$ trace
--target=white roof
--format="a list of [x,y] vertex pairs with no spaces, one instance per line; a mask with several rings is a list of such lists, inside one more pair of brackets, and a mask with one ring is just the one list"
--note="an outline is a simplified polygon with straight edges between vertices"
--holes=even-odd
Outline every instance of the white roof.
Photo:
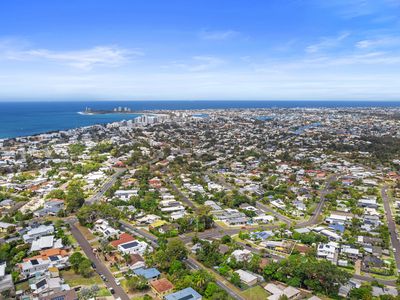
[[47,225],[40,225],[39,227],[33,228],[27,232],[28,235],[32,235],[39,234],[49,231],[48,230],[52,232],[54,229],[53,225],[45,226]]
[[15,226],[14,224],[4,222],[0,222],[0,228],[8,229],[6,228],[10,227]]
[[6,263],[2,263],[4,264],[0,264],[0,278],[5,276],[5,273]]
[[335,214],[331,214],[329,218],[340,220],[344,220],[345,221],[347,220],[347,216]]
[[269,283],[263,288],[267,291],[272,294],[282,294],[282,290],[276,285],[272,283]]
[[234,272],[237,273],[242,281],[246,283],[252,282],[253,280],[257,280],[257,277],[250,273],[246,271],[240,269]]
[[53,246],[54,240],[54,236],[44,236],[36,240],[32,241],[31,249],[29,250],[33,251],[36,251],[47,248],[52,248]]
[[283,291],[283,292],[289,299],[300,293],[301,292],[297,289],[291,286],[286,287]]

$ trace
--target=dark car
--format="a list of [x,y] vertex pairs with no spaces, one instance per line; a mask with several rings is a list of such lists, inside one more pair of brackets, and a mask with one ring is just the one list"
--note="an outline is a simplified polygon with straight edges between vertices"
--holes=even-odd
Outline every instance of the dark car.
[[111,288],[108,290],[112,293],[110,294],[115,294],[115,292],[113,288]]

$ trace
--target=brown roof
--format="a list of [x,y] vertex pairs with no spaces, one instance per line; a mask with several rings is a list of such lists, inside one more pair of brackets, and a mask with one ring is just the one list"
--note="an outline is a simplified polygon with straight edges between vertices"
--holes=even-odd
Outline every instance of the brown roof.
[[160,278],[162,279],[151,281],[150,283],[153,288],[159,293],[163,293],[173,289],[174,287],[172,283],[167,279],[165,278]]
[[113,247],[117,247],[118,245],[123,244],[134,240],[136,239],[132,236],[126,233],[122,233],[119,238],[118,240],[115,240],[110,243]]
[[270,260],[266,258],[261,258],[260,265],[259,264],[260,268],[265,268],[270,262]]
[[78,296],[75,290],[71,289],[72,290],[58,292],[49,296],[42,296],[38,298],[41,300],[48,300],[61,299],[57,297],[63,297],[64,300],[78,300]]
[[142,256],[138,254],[131,254],[130,258],[131,264],[134,264],[138,262],[144,262],[144,260]]
[[312,250],[311,249],[309,246],[304,245],[296,244],[295,249],[299,251],[301,253],[307,253]]

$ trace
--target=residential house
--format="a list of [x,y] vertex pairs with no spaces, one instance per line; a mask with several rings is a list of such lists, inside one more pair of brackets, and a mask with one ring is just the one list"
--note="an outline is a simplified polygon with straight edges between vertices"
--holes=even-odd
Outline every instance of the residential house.
[[134,269],[133,272],[135,274],[138,276],[143,276],[146,280],[150,281],[155,280],[159,278],[161,274],[156,268],[147,268],[149,269],[141,268],[137,268],[139,269]]
[[23,239],[25,243],[30,243],[35,240],[43,236],[46,236],[51,234],[54,233],[54,226],[52,225],[39,225],[41,226],[31,228],[23,235]]
[[120,245],[125,243],[130,242],[135,240],[135,238],[129,234],[124,232],[125,233],[120,234],[119,238],[116,240],[110,242],[111,246],[114,246],[112,247],[116,248]]
[[280,299],[281,296],[285,296],[289,299],[294,299],[300,295],[300,290],[290,286],[285,286],[281,284],[269,283],[264,287],[265,290],[271,294],[272,295],[266,298],[269,300],[276,300]]
[[240,269],[234,272],[239,275],[241,282],[242,282],[248,286],[252,286],[258,283],[258,277],[253,274],[250,272],[243,270]]
[[6,263],[4,262],[5,263],[0,263],[0,293],[4,291],[10,290],[14,290],[14,286],[11,274],[6,274]]
[[66,290],[58,292],[55,293],[47,296],[41,296],[40,295],[39,300],[78,300],[78,296],[77,292],[73,289],[69,289],[71,290]]
[[189,287],[171,294],[165,296],[164,299],[165,300],[202,300],[202,296],[196,291],[193,288]]
[[101,234],[105,237],[108,238],[114,238],[118,237],[120,232],[109,225],[108,221],[101,219],[100,219],[96,221],[94,227],[93,226],[93,231]]
[[8,229],[10,228],[10,229],[14,227],[15,229],[15,224],[8,223],[4,222],[0,222],[0,233],[3,232],[7,232]]
[[165,278],[161,278],[161,279],[151,281],[150,284],[150,286],[152,290],[156,295],[158,297],[161,299],[166,295],[172,292],[174,288],[174,286],[169,280]]
[[322,243],[320,243],[317,248],[317,257],[326,259],[330,261],[335,264],[337,263],[338,256],[338,252],[339,244],[335,242],[330,242],[326,244]]
[[38,251],[46,249],[57,248],[63,248],[62,239],[58,239],[56,240],[53,235],[48,235],[50,236],[43,236],[33,241],[32,241],[30,250],[31,252],[36,251]]
[[59,211],[63,209],[64,209],[64,201],[62,200],[56,199],[52,199],[54,200],[50,200],[44,203],[44,208],[41,209],[34,212],[34,215],[37,217],[41,217],[49,215],[54,216],[56,216]]
[[124,201],[129,201],[131,197],[137,197],[138,195],[138,190],[118,190],[114,192],[114,197]]
[[132,270],[140,268],[145,268],[146,265],[144,259],[141,255],[137,254],[131,254],[130,257],[129,268]]
[[240,250],[242,249],[238,249],[234,251],[233,251],[231,255],[231,257],[236,258],[234,259],[238,262],[249,261],[252,257],[252,252],[246,249]]
[[131,241],[121,244],[120,243],[117,247],[120,252],[124,254],[138,254],[142,255],[145,253],[146,249],[149,249],[150,251],[151,247],[145,242],[143,241],[133,240],[135,241]]

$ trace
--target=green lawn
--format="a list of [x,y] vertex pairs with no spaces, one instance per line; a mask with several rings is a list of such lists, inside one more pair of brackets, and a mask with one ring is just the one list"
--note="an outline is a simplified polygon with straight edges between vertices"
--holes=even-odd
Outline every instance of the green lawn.
[[72,270],[62,270],[60,274],[62,278],[64,278],[66,283],[70,285],[71,287],[83,285],[82,286],[100,285],[103,285],[103,282],[99,275],[95,273],[89,278],[85,278],[78,274],[74,274],[76,273],[71,269]]
[[71,245],[76,245],[77,243],[76,239],[70,234],[67,234],[68,240],[70,241]]
[[15,286],[15,288],[17,291],[22,290],[24,291],[29,289],[29,281],[25,281],[25,282],[20,283]]
[[112,295],[110,291],[106,288],[101,288],[97,293],[97,297],[105,297],[110,296]]
[[[138,297],[134,297],[130,300],[143,300],[144,298],[144,296],[136,296]],[[153,297],[152,299],[154,299]]]
[[254,300],[267,299],[270,295],[263,287],[259,286],[255,286],[255,287],[250,288],[241,293],[243,294],[242,295],[245,299],[250,300]]
[[85,227],[80,225],[81,224],[76,224],[76,226],[79,230],[84,236],[88,241],[92,240],[96,238],[96,236],[91,233],[88,228]]

